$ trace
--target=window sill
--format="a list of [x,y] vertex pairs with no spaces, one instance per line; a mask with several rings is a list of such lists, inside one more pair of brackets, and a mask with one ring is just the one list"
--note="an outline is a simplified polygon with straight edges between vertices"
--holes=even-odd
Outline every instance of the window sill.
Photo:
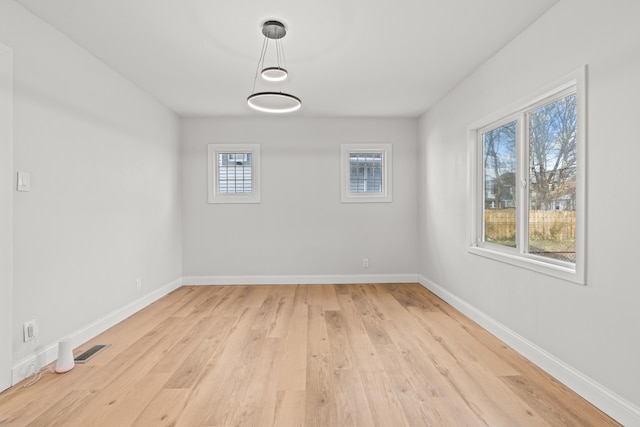
[[476,246],[471,246],[467,249],[469,253],[498,261],[512,265],[541,273],[546,275],[565,280],[582,285],[586,285],[584,274],[577,269],[568,265],[567,266],[546,262],[536,257],[510,253],[486,247]]
[[209,198],[208,202],[211,204],[234,204],[261,203],[260,198],[256,196],[238,195],[227,195],[223,196],[217,195],[217,196]]
[[341,199],[341,203],[391,203],[392,199],[391,195],[383,194],[378,196],[365,193],[361,193],[357,195],[349,194],[351,195],[343,195]]

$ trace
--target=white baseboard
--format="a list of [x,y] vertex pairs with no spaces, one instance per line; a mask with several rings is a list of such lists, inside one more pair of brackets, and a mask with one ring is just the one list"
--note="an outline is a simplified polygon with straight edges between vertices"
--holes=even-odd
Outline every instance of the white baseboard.
[[[176,289],[182,286],[182,279],[180,278],[146,295],[92,323],[66,336],[72,339],[72,348],[74,348],[98,335]],[[44,366],[56,360],[58,355],[58,339],[55,342],[45,346],[32,354],[24,358],[12,367],[12,385],[16,384],[34,373],[34,369]]]
[[183,285],[263,285],[286,284],[353,284],[376,283],[416,283],[418,279],[418,274],[377,275],[295,275],[273,276],[188,276],[183,278]]
[[428,289],[484,328],[542,369],[574,391],[595,406],[625,426],[640,426],[640,408],[593,380],[515,332],[449,291],[420,275],[418,280],[421,285]]

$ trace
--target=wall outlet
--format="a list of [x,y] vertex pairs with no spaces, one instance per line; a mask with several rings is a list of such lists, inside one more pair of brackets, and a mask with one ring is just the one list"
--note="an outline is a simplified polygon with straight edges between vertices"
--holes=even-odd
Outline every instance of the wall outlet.
[[38,336],[39,332],[39,328],[36,319],[23,323],[23,336],[24,342],[27,342],[32,340]]
[[137,278],[136,281],[136,288],[138,291],[142,289],[142,283],[141,278]]
[[368,258],[363,258],[362,263],[362,267],[364,268],[368,268],[369,266],[369,262]]
[[38,371],[37,365],[37,361],[34,357],[34,359],[30,361],[28,365],[26,365],[24,374],[24,378],[26,378],[32,375],[35,375]]

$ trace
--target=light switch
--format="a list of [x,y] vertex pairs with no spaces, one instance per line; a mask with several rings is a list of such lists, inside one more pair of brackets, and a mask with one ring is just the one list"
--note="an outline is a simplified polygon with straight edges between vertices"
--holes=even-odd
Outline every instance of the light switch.
[[30,191],[30,174],[25,172],[18,172],[17,181],[17,191],[26,192]]

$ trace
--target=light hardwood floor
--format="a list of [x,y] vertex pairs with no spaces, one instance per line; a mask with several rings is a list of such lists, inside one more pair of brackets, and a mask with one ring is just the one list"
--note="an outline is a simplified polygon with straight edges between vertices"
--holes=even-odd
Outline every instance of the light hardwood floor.
[[418,284],[377,284],[369,285],[229,286],[180,288],[75,350],[76,355],[95,344],[112,344],[91,361],[64,374],[47,374],[30,388],[16,386],[0,394],[0,426],[325,426],[612,426],[618,424],[513,351],[483,329]]

